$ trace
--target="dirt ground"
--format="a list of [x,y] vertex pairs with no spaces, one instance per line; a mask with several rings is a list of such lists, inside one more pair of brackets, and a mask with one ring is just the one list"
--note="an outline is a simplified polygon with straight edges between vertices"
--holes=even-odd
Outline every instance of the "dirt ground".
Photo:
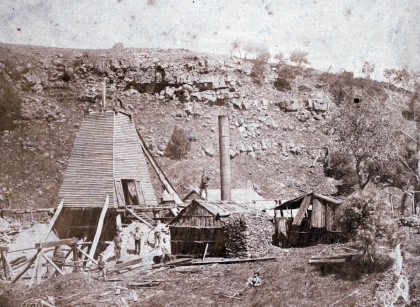
[[[113,282],[97,281],[94,275],[71,274],[54,278],[28,290],[26,286],[5,284],[0,299],[0,306],[19,306],[22,302],[35,299],[53,297],[57,306],[122,306],[121,297],[131,306],[203,306],[326,306],[338,302],[335,306],[372,306],[377,304],[374,298],[380,281],[393,274],[392,266],[381,272],[364,274],[364,268],[348,267],[322,269],[307,263],[310,256],[343,247],[338,245],[319,245],[313,247],[297,249],[282,249],[274,247],[267,256],[274,256],[277,260],[234,264],[219,264],[156,269],[152,270],[136,269],[119,275],[115,274],[108,278],[122,278],[122,281]],[[118,286],[126,288],[129,282],[158,281],[158,285],[134,289],[138,299],[137,303],[133,301],[132,289],[123,289],[118,296],[116,290]],[[248,287],[247,280],[257,271],[261,273],[262,285],[259,287]],[[407,264],[417,266],[412,258]],[[412,293],[412,297],[418,297],[418,293]]]

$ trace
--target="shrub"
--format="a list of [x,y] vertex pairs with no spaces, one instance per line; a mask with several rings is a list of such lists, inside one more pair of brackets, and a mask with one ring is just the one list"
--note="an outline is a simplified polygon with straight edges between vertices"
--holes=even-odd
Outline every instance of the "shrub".
[[390,213],[385,209],[390,206],[378,193],[362,191],[359,191],[347,199],[346,204],[344,205],[342,217],[340,221],[343,232],[348,238],[357,242],[361,243],[364,250],[365,260],[375,261],[376,251],[376,246],[379,244],[393,248],[404,239],[404,233],[399,231],[397,223],[390,218]]
[[291,86],[290,82],[287,79],[279,77],[275,80],[274,85],[274,86],[277,90],[282,91],[290,91],[292,89]]
[[304,85],[300,85],[298,88],[299,91],[302,92],[312,92],[313,90],[309,87]]
[[169,157],[171,159],[180,160],[186,157],[186,156],[190,150],[191,146],[189,139],[189,135],[187,131],[181,128],[176,126],[172,134],[171,138],[166,147],[165,152],[165,156]]
[[278,77],[284,78],[288,80],[292,80],[296,78],[297,76],[301,74],[302,71],[301,70],[299,67],[286,65],[281,68],[278,73]]
[[263,81],[263,75],[265,67],[265,62],[260,60],[255,60],[254,63],[250,76],[252,77],[254,82],[257,84],[261,85]]
[[13,121],[20,118],[20,113],[22,101],[17,94],[15,89],[12,83],[7,80],[4,75],[0,74],[0,130],[9,130],[14,129],[15,125]]

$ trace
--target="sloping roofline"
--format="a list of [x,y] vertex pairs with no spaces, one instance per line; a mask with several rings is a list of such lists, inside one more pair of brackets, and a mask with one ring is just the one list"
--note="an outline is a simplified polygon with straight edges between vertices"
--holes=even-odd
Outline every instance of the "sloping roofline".
[[335,205],[341,205],[344,201],[340,199],[330,196],[326,196],[319,193],[314,192],[310,192],[298,197],[287,201],[281,204],[276,206],[273,208],[274,210],[287,209],[296,209],[300,207],[302,201],[303,201],[304,197],[311,196],[321,199]]

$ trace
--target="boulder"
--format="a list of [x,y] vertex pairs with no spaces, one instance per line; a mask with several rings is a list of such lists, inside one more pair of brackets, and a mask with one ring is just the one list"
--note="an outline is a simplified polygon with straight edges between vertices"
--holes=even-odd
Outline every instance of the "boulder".
[[291,99],[293,100],[286,101],[282,101],[279,105],[281,109],[287,112],[295,112],[299,110],[299,109],[303,107],[302,103],[298,100],[296,99]]
[[229,153],[230,155],[230,159],[234,159],[238,154],[235,150],[231,149],[230,149]]
[[213,148],[206,148],[204,151],[205,155],[209,156],[210,157],[214,157],[214,152]]
[[304,109],[300,109],[296,114],[296,118],[301,122],[305,122],[309,120],[311,116],[311,114],[308,110]]
[[239,110],[242,110],[243,106],[242,107],[242,102],[240,100],[236,100],[236,99],[232,101],[232,103],[234,107],[235,108]]

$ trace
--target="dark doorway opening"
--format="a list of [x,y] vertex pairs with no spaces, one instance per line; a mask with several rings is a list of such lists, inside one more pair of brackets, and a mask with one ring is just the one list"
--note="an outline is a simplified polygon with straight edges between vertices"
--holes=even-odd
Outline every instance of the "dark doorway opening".
[[138,193],[135,180],[123,179],[121,181],[124,195],[125,203],[128,206],[137,206],[140,204],[139,199]]

